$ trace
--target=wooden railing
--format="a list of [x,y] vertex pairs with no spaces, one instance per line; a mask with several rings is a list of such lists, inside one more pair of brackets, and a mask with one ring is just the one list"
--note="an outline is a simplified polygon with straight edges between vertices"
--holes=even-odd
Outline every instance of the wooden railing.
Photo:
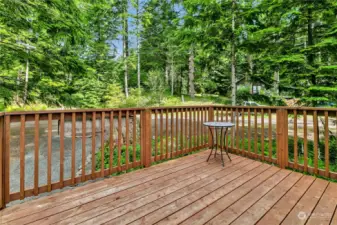
[[337,113],[337,109],[272,107],[215,106],[188,106],[117,109],[71,110],[0,113],[0,207],[4,208],[8,202],[17,200],[73,185],[137,168],[148,167],[163,160],[185,155],[191,152],[208,147],[211,140],[209,132],[202,124],[206,121],[230,121],[235,124],[235,128],[231,129],[225,139],[232,153],[276,164],[282,168],[290,168],[330,178],[337,179],[337,140]]

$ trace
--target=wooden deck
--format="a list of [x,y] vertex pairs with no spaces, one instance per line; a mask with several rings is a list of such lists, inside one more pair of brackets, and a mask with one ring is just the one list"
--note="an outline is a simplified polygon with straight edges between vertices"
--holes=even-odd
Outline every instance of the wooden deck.
[[226,159],[224,169],[219,160],[211,159],[209,164],[205,162],[208,151],[204,151],[196,154],[173,160],[144,169],[136,171],[117,177],[109,178],[59,193],[7,208],[1,212],[0,224],[115,224],[218,224],[287,224],[332,224],[337,225],[337,214],[336,210],[337,198],[337,184],[288,170],[283,170],[271,165],[238,156],[232,155],[232,163]]

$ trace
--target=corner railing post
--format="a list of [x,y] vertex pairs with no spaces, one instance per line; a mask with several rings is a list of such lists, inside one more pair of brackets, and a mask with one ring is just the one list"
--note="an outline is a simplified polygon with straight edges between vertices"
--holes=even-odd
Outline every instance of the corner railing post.
[[142,164],[144,167],[148,167],[151,166],[151,156],[152,158],[151,149],[151,138],[152,140],[151,133],[151,110],[147,109],[146,109],[142,111],[141,116],[142,114],[141,123],[141,135],[142,141],[141,139],[142,146],[142,150],[143,154]]
[[5,157],[4,158],[5,146],[5,132],[4,134],[5,126],[5,120],[4,115],[0,115],[0,210],[4,208],[5,208],[5,192],[4,173],[4,165],[5,165],[4,161]]
[[[214,107],[212,106],[211,105],[208,109],[208,121],[213,121],[214,119]],[[208,147],[210,147],[214,144],[213,143],[211,132],[209,128],[208,131]]]
[[276,114],[276,118],[277,138],[277,163],[280,167],[284,169],[288,166],[288,113],[286,109],[278,109]]

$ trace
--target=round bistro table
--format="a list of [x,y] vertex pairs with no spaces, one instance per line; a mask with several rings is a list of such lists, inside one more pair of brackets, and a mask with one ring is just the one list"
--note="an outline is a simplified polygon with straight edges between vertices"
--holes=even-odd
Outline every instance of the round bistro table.
[[[208,157],[207,162],[208,162],[213,152],[215,146],[215,151],[214,158],[216,158],[217,151],[218,147],[218,132],[220,129],[220,153],[222,162],[222,166],[224,166],[224,163],[222,151],[223,151],[224,147],[223,148],[224,139],[226,136],[229,128],[235,127],[234,126],[234,124],[227,122],[222,122],[211,121],[207,122],[204,122],[204,126],[207,126],[209,129],[211,134],[212,140],[212,142],[211,151]],[[231,159],[228,153],[228,147],[226,144],[225,151],[226,153],[230,161],[231,161]],[[214,136],[214,130],[215,132],[215,139]],[[224,130],[224,134],[223,132]]]

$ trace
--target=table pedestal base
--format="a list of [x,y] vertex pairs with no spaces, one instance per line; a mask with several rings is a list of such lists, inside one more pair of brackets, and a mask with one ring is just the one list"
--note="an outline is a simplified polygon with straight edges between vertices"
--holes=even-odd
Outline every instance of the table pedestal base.
[[[215,148],[214,158],[216,158],[218,146],[218,129],[220,129],[220,153],[221,157],[222,165],[224,168],[223,150],[223,146],[224,140],[223,140],[226,136],[228,130],[227,126],[226,128],[222,127],[219,128],[215,127],[209,127],[212,139],[212,142],[211,151],[208,157],[207,162],[208,162],[213,152],[214,148]],[[225,150],[226,154],[230,161],[231,161],[231,159],[228,153],[228,147],[226,144]],[[215,129],[215,135],[216,137],[214,138],[213,130],[211,129]],[[225,129],[225,132],[223,136],[223,133],[223,129]],[[214,141],[215,139],[215,143]]]

